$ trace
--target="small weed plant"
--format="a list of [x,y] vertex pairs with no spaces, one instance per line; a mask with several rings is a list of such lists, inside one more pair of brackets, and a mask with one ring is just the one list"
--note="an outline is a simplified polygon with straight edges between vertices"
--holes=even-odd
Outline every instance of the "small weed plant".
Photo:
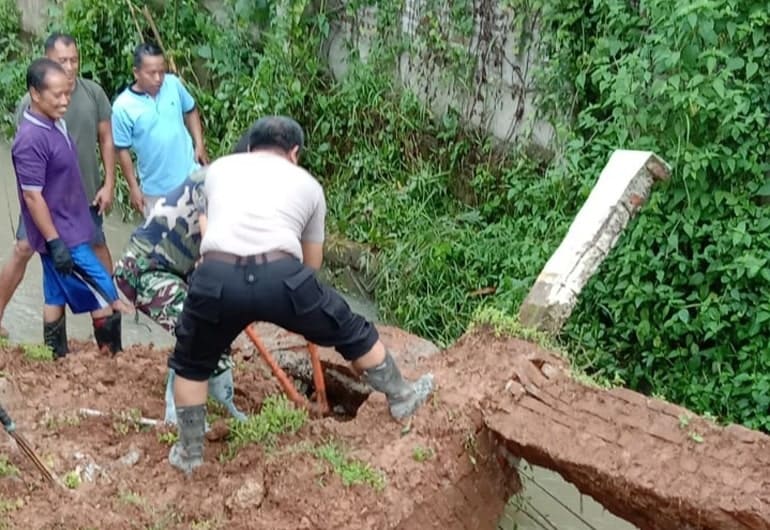
[[250,416],[246,421],[239,422],[231,418],[227,420],[230,428],[230,432],[227,449],[223,454],[225,459],[233,458],[242,447],[251,444],[262,444],[269,448],[274,447],[280,435],[297,433],[308,420],[308,415],[306,411],[297,408],[283,394],[269,396],[265,399],[258,414]]
[[63,482],[66,487],[70,489],[77,489],[81,485],[82,481],[80,474],[77,470],[73,470],[65,474],[63,478]]
[[382,490],[385,486],[385,479],[384,474],[367,463],[360,460],[349,457],[346,452],[339,444],[330,441],[316,447],[313,451],[314,456],[328,465],[333,473],[339,476],[344,486],[361,485],[367,485],[377,490]]
[[53,361],[53,352],[48,346],[41,344],[22,344],[21,347],[24,357],[31,361]]
[[19,469],[11,463],[8,459],[6,455],[0,455],[0,478],[13,477],[19,475]]
[[433,448],[428,447],[418,446],[413,449],[412,454],[412,458],[417,462],[424,462],[433,458],[434,454]]

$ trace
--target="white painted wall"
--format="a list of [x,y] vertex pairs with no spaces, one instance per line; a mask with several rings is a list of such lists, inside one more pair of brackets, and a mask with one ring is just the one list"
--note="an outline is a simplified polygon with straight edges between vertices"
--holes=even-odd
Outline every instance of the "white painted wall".
[[29,33],[40,35],[46,30],[49,0],[16,0],[17,5],[22,15],[22,26],[23,30]]
[[[399,71],[395,73],[403,85],[417,94],[429,105],[437,116],[441,116],[452,106],[468,123],[486,130],[499,139],[505,141],[530,141],[540,147],[549,148],[554,134],[553,127],[540,116],[534,102],[535,95],[534,70],[540,59],[537,55],[539,35],[536,28],[536,21],[532,24],[535,28],[527,43],[523,43],[524,37],[509,29],[515,13],[508,8],[502,8],[499,4],[493,20],[476,20],[474,35],[470,41],[460,42],[474,53],[480,62],[486,60],[485,80],[470,87],[459,86],[453,78],[415,51],[405,53],[400,57]],[[333,24],[326,48],[328,61],[336,78],[344,76],[348,68],[349,49],[358,49],[360,56],[365,60],[376,32],[377,7],[367,7],[358,11],[353,17],[341,18]],[[406,0],[401,20],[401,32],[410,39],[419,40],[418,26],[423,16],[424,0]],[[485,31],[491,38],[479,39],[481,24],[486,24]]]

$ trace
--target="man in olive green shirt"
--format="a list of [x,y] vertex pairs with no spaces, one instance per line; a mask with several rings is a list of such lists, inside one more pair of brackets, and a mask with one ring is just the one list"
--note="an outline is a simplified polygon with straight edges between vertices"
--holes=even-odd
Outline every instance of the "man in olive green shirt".
[[[69,132],[76,144],[82,181],[88,198],[91,202],[91,214],[95,225],[94,238],[92,245],[95,253],[107,270],[112,274],[112,260],[106,242],[102,226],[103,215],[111,206],[114,196],[115,174],[115,160],[111,124],[111,105],[102,88],[92,81],[78,77],[79,55],[75,40],[69,35],[54,32],[45,40],[45,56],[62,65],[72,84],[71,100],[64,118]],[[34,252],[27,241],[25,228],[20,217],[13,254],[0,272],[0,323],[6,307],[23,277],[28,263]],[[21,101],[17,110],[17,123],[30,103],[28,93]],[[97,151],[98,146],[104,169],[104,182],[100,175]],[[0,336],[7,335],[7,331],[0,325]]]

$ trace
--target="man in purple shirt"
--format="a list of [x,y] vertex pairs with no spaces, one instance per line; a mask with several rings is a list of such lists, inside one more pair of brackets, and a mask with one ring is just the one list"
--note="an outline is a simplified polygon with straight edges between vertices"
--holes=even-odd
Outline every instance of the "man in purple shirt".
[[63,67],[46,57],[32,62],[27,71],[27,85],[30,96],[30,108],[25,111],[14,140],[11,153],[17,181],[21,210],[30,246],[41,255],[43,269],[44,311],[44,340],[57,358],[68,354],[65,314],[65,305],[69,306],[73,313],[92,312],[94,335],[100,350],[114,354],[122,349],[120,313],[114,313],[111,306],[119,298],[111,278],[90,247],[94,227],[81,177],[76,147],[62,118],[70,101],[70,84]]

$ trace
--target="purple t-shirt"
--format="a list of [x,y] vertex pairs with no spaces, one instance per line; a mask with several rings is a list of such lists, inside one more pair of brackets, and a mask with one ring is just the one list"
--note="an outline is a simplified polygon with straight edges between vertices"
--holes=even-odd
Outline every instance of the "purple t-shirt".
[[23,197],[23,191],[41,191],[50,212],[53,223],[62,241],[70,248],[91,241],[94,227],[80,174],[76,146],[67,131],[63,120],[54,121],[28,109],[24,114],[14,139],[11,153],[17,181],[21,210],[30,246],[40,253],[46,253],[45,239],[33,221]]

